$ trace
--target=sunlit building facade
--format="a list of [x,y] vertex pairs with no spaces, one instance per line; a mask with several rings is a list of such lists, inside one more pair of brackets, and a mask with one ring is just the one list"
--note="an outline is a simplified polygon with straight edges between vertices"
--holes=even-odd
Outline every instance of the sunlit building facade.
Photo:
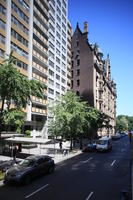
[[114,134],[115,130],[116,122],[116,86],[115,82],[111,78],[111,70],[110,63],[109,54],[108,54],[106,59],[103,59],[103,54],[97,44],[93,45],[89,43],[88,38],[88,24],[86,21],[84,24],[84,29],[83,33],[80,29],[78,23],[72,38],[72,58],[71,81],[71,89],[76,92],[77,95],[81,96],[84,100],[88,101],[89,104],[94,107],[102,113],[103,113],[107,116],[109,120],[108,124],[110,129],[104,128],[99,129],[98,134],[102,136],[110,134]]
[[[11,50],[13,50],[13,55],[16,60],[14,66],[25,76],[30,79],[35,79],[47,85],[48,77],[48,39],[49,35],[48,31],[49,25],[49,1],[47,0],[39,1],[41,0],[1,0],[0,3],[0,64],[6,56],[10,54]],[[25,111],[27,114],[25,125],[26,129],[36,130],[40,133],[43,129],[44,124],[47,119],[47,89],[43,91],[45,96],[44,100],[37,98],[33,96],[32,98],[32,102],[26,107]]]

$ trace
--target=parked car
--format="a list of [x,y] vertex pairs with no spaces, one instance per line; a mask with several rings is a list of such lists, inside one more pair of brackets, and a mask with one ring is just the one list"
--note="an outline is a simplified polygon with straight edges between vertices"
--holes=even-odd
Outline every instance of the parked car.
[[101,137],[98,141],[97,139],[96,150],[97,150],[101,152],[103,152],[108,151],[112,149],[112,139],[109,137]]
[[82,152],[92,152],[96,150],[96,144],[97,143],[93,142],[91,143],[90,143],[86,146],[83,148]]
[[29,184],[31,180],[37,177],[46,173],[52,173],[54,170],[55,166],[54,161],[51,157],[42,155],[33,155],[35,156],[30,156],[25,159],[18,164],[15,165],[8,169],[5,174],[4,181],[5,184],[10,182],[14,182],[26,184]]
[[117,134],[112,135],[112,140],[117,140],[121,138],[122,137],[120,133],[115,133]]

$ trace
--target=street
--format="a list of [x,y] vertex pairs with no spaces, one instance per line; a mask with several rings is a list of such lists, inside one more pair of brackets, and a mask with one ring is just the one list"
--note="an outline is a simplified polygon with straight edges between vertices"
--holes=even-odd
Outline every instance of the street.
[[44,176],[38,179],[31,182],[28,186],[24,186],[8,185],[0,187],[0,200],[19,200],[23,199],[34,200],[92,200],[120,200],[120,192],[123,190],[129,190],[130,186],[130,146],[129,141],[127,136],[113,142],[113,147],[111,152],[107,153],[100,153],[96,152],[90,153],[84,153],[77,156],[68,160],[62,162],[57,165],[54,174]]

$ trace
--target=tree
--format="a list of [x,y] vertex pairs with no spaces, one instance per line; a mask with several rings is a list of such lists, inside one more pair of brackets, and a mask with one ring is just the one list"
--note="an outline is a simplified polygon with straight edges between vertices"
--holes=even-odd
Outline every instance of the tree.
[[80,138],[80,146],[82,149],[82,138],[85,137],[91,138],[93,133],[94,133],[94,129],[97,130],[96,128],[96,124],[98,120],[99,115],[98,111],[94,108],[89,106],[86,102],[82,102],[80,98],[73,92],[68,91],[57,103],[56,103],[52,110],[53,116],[53,120],[51,121],[49,129],[50,135],[57,137],[58,136],[64,137],[70,139],[70,149],[72,149],[72,146],[73,142],[76,138]]
[[50,133],[54,132],[53,133],[55,134],[59,132],[60,136],[70,138],[70,148],[72,151],[72,147],[73,139],[75,139],[79,134],[83,133],[83,125],[85,118],[85,109],[84,104],[80,99],[74,92],[70,92],[70,91],[60,98],[60,99],[53,108],[52,111],[54,113],[54,117],[52,123],[51,121],[50,129]]
[[121,115],[117,117],[116,122],[116,130],[120,132],[124,132],[128,130],[128,121],[126,117],[127,116]]
[[[16,117],[19,116],[18,119],[20,119],[23,114],[21,113],[20,115],[20,110],[21,112],[23,107],[24,109],[31,100],[31,95],[36,96],[43,99],[44,97],[44,90],[46,87],[46,85],[35,80],[30,80],[19,72],[14,66],[14,62],[15,60],[13,56],[13,52],[11,52],[8,58],[1,64],[0,69],[0,95],[2,103],[0,110],[0,132],[1,134],[2,125],[7,125],[10,121],[9,119],[11,118],[16,120]],[[15,111],[11,110],[11,105],[14,105]],[[7,118],[4,118],[5,110],[5,106],[6,108],[6,112]],[[16,114],[17,112],[18,110],[18,114]],[[15,120],[14,123],[15,125]]]
[[21,129],[22,126],[26,115],[27,114],[23,112],[23,111],[15,109],[10,109],[9,111],[5,111],[4,118],[5,125],[8,127],[11,123],[14,127],[15,126],[17,134],[18,133],[20,133]]

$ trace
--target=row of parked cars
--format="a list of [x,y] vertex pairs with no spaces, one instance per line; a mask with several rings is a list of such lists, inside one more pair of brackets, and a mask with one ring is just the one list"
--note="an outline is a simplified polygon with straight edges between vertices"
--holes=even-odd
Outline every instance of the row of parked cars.
[[83,152],[87,152],[94,151],[96,150],[101,152],[110,151],[112,148],[112,139],[109,137],[102,137],[97,140],[93,142],[90,142],[87,146],[83,148]]
[[94,151],[96,150],[100,152],[104,152],[111,151],[112,149],[112,140],[117,140],[127,135],[124,133],[116,133],[116,134],[110,137],[102,137],[97,140],[93,142],[91,142],[86,146],[83,148],[83,152],[89,152]]

